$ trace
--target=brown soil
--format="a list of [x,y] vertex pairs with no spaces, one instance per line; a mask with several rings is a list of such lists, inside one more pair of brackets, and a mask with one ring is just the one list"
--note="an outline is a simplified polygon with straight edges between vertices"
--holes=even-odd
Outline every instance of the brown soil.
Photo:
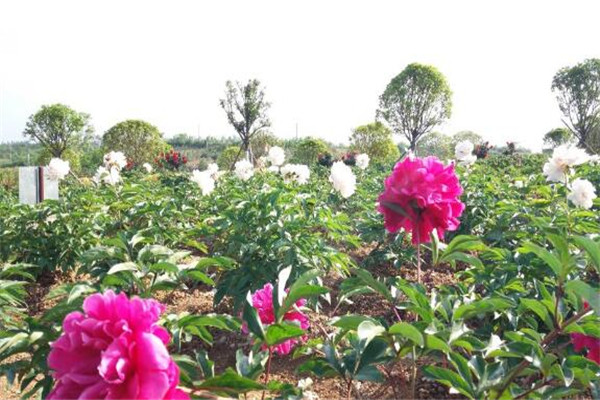
[[[411,398],[411,373],[412,364],[410,360],[403,360],[392,366],[380,369],[387,378],[383,384],[365,383],[354,385],[352,397],[360,399],[404,399]],[[247,336],[242,334],[212,330],[214,341],[212,347],[196,339],[183,345],[182,352],[191,354],[194,349],[205,349],[215,364],[216,373],[223,371],[227,367],[235,365],[235,352],[240,347],[246,352],[250,349],[251,344]],[[186,292],[182,291],[158,294],[157,299],[167,304],[167,312],[172,313],[188,312],[201,314],[206,313],[232,313],[231,305],[224,301],[215,309],[213,305],[213,294],[209,287],[200,287]],[[353,298],[353,304],[343,304],[336,310],[335,315],[344,315],[350,313],[381,317],[391,322],[395,317],[388,304],[379,295],[370,294]],[[38,315],[53,305],[54,301],[50,302],[43,298],[53,288],[62,283],[75,281],[78,277],[72,275],[46,276],[29,288],[28,311],[29,315]],[[304,377],[295,373],[295,369],[307,360],[307,356],[294,359],[289,356],[282,357],[275,355],[272,363],[271,378],[294,384]],[[340,379],[319,379],[312,377],[314,383],[311,389],[322,399],[331,399],[346,398],[348,386]],[[461,397],[454,395],[450,395],[446,387],[419,376],[416,391],[416,398],[429,399],[453,399]],[[423,282],[430,289],[443,284],[450,284],[454,282],[454,272],[448,267],[443,266],[434,270],[423,268]],[[309,337],[323,337],[323,331],[331,332],[333,329],[326,324],[333,310],[333,306],[325,305],[321,313],[310,312],[311,326]],[[375,276],[382,277],[398,276],[411,281],[416,280],[416,270],[412,267],[397,269],[390,264],[377,267],[371,271]],[[0,380],[0,399],[15,399],[20,397],[18,389],[7,385],[6,380],[3,376]],[[332,289],[332,299],[335,304],[339,285],[344,278],[330,274],[324,278],[325,284]],[[251,393],[246,398],[260,398],[260,393]],[[361,255],[353,254],[356,258],[361,259]]]

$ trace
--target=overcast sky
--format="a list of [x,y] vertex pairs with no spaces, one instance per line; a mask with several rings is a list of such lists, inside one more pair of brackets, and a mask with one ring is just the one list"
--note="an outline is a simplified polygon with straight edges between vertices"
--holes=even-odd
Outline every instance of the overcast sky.
[[194,135],[234,136],[218,103],[224,92],[225,81],[258,78],[265,86],[275,135],[293,138],[297,123],[300,136],[319,136],[335,142],[346,142],[353,127],[374,120],[378,99],[388,82],[411,61],[435,65],[446,77],[454,94],[452,118],[437,130],[447,133],[472,129],[498,145],[509,140],[539,150],[544,132],[561,125],[561,116],[549,85],[557,69],[600,55],[600,32],[598,28],[600,1],[397,1],[194,1],[17,1],[0,2],[0,141],[20,140],[27,118],[42,105],[60,102],[91,115],[97,134],[124,119],[141,118],[154,124],[168,136],[183,132]]

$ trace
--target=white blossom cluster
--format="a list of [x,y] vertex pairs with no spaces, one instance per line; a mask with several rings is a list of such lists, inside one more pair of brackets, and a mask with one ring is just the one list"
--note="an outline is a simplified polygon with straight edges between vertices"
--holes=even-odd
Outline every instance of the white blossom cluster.
[[356,167],[357,165],[360,169],[364,170],[368,167],[370,160],[368,154],[362,153],[363,154],[358,154],[355,159],[356,159]]
[[345,164],[341,161],[337,161],[332,165],[329,179],[332,183],[335,190],[336,190],[340,193],[342,197],[347,198],[351,196],[355,192],[356,188],[356,178],[350,167]]
[[197,170],[193,170],[192,173],[191,181],[195,182],[200,188],[203,195],[207,195],[213,192],[218,174],[219,170],[217,164],[212,163],[208,165],[206,170],[202,171]]
[[464,165],[471,165],[476,161],[477,157],[473,154],[474,146],[469,140],[465,140],[457,143],[455,147],[455,157],[458,162]]
[[125,155],[121,152],[112,151],[104,155],[104,165],[98,167],[93,179],[96,184],[104,183],[110,185],[115,185],[121,181],[120,171],[127,165],[127,160]]
[[593,205],[593,201],[597,196],[595,192],[595,188],[591,182],[585,179],[580,179],[578,178],[573,181],[571,185],[571,190],[567,197],[575,206],[580,207],[586,209],[590,209]]
[[299,184],[306,184],[310,176],[310,171],[307,165],[297,164],[287,164],[282,166],[280,170],[285,182],[295,182]]
[[562,145],[555,149],[551,157],[543,167],[543,174],[547,177],[547,181],[564,182],[571,172],[571,168],[578,165],[583,164],[589,161],[590,157],[583,149],[577,148],[576,146]]
[[47,170],[48,168],[47,174],[48,178],[52,180],[61,180],[69,174],[70,170],[70,165],[69,161],[66,161],[59,158],[52,158],[48,165]]
[[274,146],[270,148],[266,158],[266,160],[272,165],[270,166],[279,167],[283,165],[285,161],[285,154],[284,149],[278,146]]
[[244,159],[237,162],[235,164],[234,174],[240,179],[244,181],[246,181],[250,179],[254,174],[254,169],[252,163],[247,160]]

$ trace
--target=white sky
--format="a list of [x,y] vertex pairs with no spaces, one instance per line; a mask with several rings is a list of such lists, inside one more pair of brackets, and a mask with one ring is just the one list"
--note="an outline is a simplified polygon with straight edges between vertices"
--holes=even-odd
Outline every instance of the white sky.
[[98,134],[124,119],[141,118],[154,124],[169,137],[177,133],[223,136],[235,135],[218,103],[226,80],[260,79],[272,104],[270,114],[276,136],[293,137],[298,122],[300,136],[319,136],[335,142],[346,142],[352,128],[373,120],[379,97],[389,81],[411,61],[435,65],[446,77],[454,93],[453,117],[437,130],[449,133],[472,129],[498,145],[508,140],[539,150],[544,132],[561,125],[558,107],[549,86],[557,69],[600,55],[599,1],[447,1],[251,1],[52,1],[1,1],[0,6],[0,141],[20,140],[27,118],[43,104],[60,102],[90,114]]

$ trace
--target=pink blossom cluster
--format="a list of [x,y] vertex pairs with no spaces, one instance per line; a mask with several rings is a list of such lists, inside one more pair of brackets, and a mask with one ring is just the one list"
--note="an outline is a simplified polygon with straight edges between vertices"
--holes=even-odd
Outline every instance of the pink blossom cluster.
[[378,211],[383,214],[385,227],[390,233],[395,233],[401,229],[412,232],[412,244],[425,243],[430,242],[430,235],[433,230],[437,231],[438,237],[443,238],[445,231],[452,231],[457,229],[460,223],[458,219],[466,206],[458,199],[463,191],[454,169],[454,165],[445,166],[435,157],[420,158],[416,157],[408,157],[396,164],[391,175],[386,178],[384,192],[380,194],[379,199]]
[[[256,309],[262,324],[267,325],[273,324],[276,320],[273,304],[273,287],[271,283],[266,283],[263,288],[256,291],[252,296],[252,306]],[[296,307],[291,309],[284,316],[282,320],[298,324],[301,329],[305,330],[309,328],[309,321],[307,316],[298,309],[306,304],[306,299],[300,299],[295,303]],[[306,339],[302,337],[299,339],[290,339],[272,348],[274,352],[280,355],[285,355],[289,354],[295,345]],[[247,328],[244,327],[244,330],[247,334]]]
[[189,399],[188,395],[176,387],[179,382],[179,369],[169,354],[166,346],[170,339],[168,332],[156,324],[165,307],[153,299],[128,298],[123,292],[117,295],[110,289],[103,294],[94,294],[85,299],[82,312],[73,312],[67,315],[63,322],[63,333],[51,346],[48,362],[57,383],[47,399]]

